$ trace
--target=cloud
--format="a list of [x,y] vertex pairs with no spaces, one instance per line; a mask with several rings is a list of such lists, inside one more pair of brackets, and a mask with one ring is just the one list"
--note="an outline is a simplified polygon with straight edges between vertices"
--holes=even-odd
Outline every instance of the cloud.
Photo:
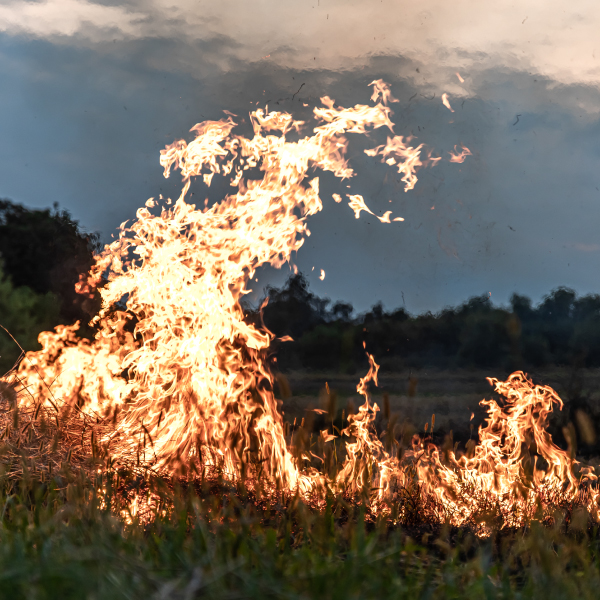
[[[185,39],[189,42],[225,34],[236,41],[236,59],[248,62],[258,61],[269,54],[269,61],[292,68],[340,69],[358,67],[378,55],[402,55],[423,63],[423,70],[414,76],[416,85],[434,82],[468,94],[470,69],[505,65],[511,68],[535,72],[563,83],[579,82],[596,85],[600,80],[600,47],[597,42],[600,25],[600,4],[595,0],[571,2],[524,0],[516,5],[512,0],[498,0],[494,2],[431,0],[424,2],[396,2],[389,0],[366,5],[358,0],[329,0],[301,3],[291,0],[252,2],[215,2],[211,0],[130,0],[117,5],[79,0],[45,0],[37,2],[14,0],[0,6],[0,30],[10,35],[26,35],[45,39],[72,37],[79,43],[109,41],[116,37],[128,39],[155,38]],[[463,85],[454,74],[458,69],[465,80]]]
[[[132,12],[121,6],[109,6],[82,0],[46,0],[41,2],[21,1],[14,1],[0,6],[0,31],[12,35],[24,35],[37,38],[50,39],[57,37],[77,37],[86,34],[94,41],[110,36],[127,37],[141,37],[144,31],[143,23],[148,15],[141,12]],[[103,31],[104,35],[99,35],[95,30]]]

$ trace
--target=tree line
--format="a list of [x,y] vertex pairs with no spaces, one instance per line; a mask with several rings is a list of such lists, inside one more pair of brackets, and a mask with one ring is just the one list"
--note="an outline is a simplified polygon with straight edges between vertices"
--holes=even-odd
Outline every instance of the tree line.
[[[575,367],[600,367],[600,294],[578,296],[574,290],[564,287],[553,289],[536,307],[527,296],[513,294],[508,307],[494,306],[488,294],[471,298],[457,307],[447,307],[437,313],[411,314],[401,307],[388,312],[380,302],[364,313],[355,316],[351,303],[343,302],[332,303],[312,293],[304,276],[298,273],[290,277],[282,288],[267,287],[268,304],[261,313],[264,324],[278,337],[288,335],[295,339],[293,343],[279,343],[277,351],[278,366],[282,370],[304,368],[354,373],[364,362],[364,344],[380,363],[391,368],[456,367],[479,368],[499,367],[506,370],[539,368],[550,365],[565,365]],[[261,317],[256,310],[248,310],[249,318],[259,321]]]

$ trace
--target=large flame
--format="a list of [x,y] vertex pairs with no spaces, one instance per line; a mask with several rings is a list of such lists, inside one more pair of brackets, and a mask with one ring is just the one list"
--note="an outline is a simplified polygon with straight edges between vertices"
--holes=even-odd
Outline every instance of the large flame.
[[[179,465],[215,468],[235,481],[252,472],[266,484],[313,498],[326,489],[366,498],[375,510],[388,511],[403,490],[418,481],[421,496],[430,500],[437,518],[457,524],[472,522],[485,503],[499,506],[510,524],[520,524],[532,514],[538,501],[552,492],[573,498],[596,477],[589,471],[577,480],[572,456],[555,446],[545,429],[547,415],[560,400],[550,388],[535,386],[522,374],[513,374],[506,383],[493,380],[496,390],[507,398],[504,406],[487,400],[488,424],[480,430],[480,443],[467,455],[457,456],[454,449],[441,450],[424,438],[415,436],[412,449],[400,456],[392,444],[383,445],[373,428],[378,407],[369,400],[368,382],[377,383],[378,366],[369,354],[370,369],[357,388],[366,401],[357,414],[347,417],[345,459],[333,475],[309,466],[313,454],[288,441],[265,357],[274,335],[245,322],[240,303],[257,268],[267,264],[282,267],[310,234],[305,220],[322,209],[318,177],[308,173],[327,170],[342,180],[355,175],[345,157],[349,133],[363,134],[384,126],[394,133],[388,102],[395,101],[384,81],[373,81],[373,104],[342,108],[327,96],[313,113],[318,122],[311,135],[300,137],[306,125],[286,113],[257,110],[250,114],[254,135],[250,138],[236,134],[234,117],[195,125],[193,142],[177,141],[160,153],[166,178],[174,168],[182,171],[184,187],[175,203],[148,201],[130,227],[123,225],[118,239],[103,249],[90,273],[77,284],[81,294],[101,293],[102,309],[95,321],[98,333],[92,342],[77,338],[77,324],[41,334],[42,351],[28,353],[15,374],[20,386],[20,403],[30,406],[42,402],[60,413],[75,411],[115,425],[100,441],[107,456],[116,461],[136,460],[158,470],[173,470]],[[417,169],[440,159],[420,157],[422,145],[414,148],[397,135],[365,153],[399,169],[407,191],[415,187]],[[228,178],[234,192],[203,211],[185,201],[192,179],[201,176],[208,186],[215,175]],[[362,210],[373,214],[360,194],[350,194],[348,202],[358,218]],[[595,515],[597,493],[590,488],[586,497]],[[542,461],[530,463],[529,448],[533,442]],[[470,151],[464,147],[462,153],[451,154],[451,162],[462,162]],[[322,444],[335,443],[335,434],[323,431]],[[379,220],[391,224],[389,210]]]

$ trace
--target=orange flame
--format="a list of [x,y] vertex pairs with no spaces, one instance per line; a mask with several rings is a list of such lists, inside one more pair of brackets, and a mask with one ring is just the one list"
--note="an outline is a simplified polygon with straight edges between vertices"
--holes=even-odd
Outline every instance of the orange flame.
[[346,195],[350,200],[349,205],[355,213],[355,218],[359,220],[361,211],[364,211],[372,215],[374,214],[366,205],[364,200],[361,195]]
[[[395,101],[384,81],[374,81],[373,106],[339,107],[327,96],[313,113],[319,122],[311,134],[292,142],[285,138],[290,131],[301,132],[305,124],[285,113],[256,110],[250,114],[254,135],[251,139],[235,134],[233,114],[220,121],[206,121],[193,127],[196,137],[189,143],[181,139],[163,149],[160,160],[167,178],[173,168],[181,171],[184,183],[180,198],[161,207],[152,198],[139,210],[131,227],[122,226],[119,237],[101,252],[89,274],[78,283],[78,291],[88,295],[99,289],[103,307],[94,322],[98,332],[93,342],[77,338],[78,323],[40,334],[41,351],[28,353],[16,371],[23,405],[44,402],[59,412],[73,410],[115,423],[114,431],[100,440],[105,451],[116,461],[136,460],[161,471],[185,464],[214,467],[233,479],[241,479],[248,469],[258,469],[268,483],[312,498],[326,487],[341,492],[366,496],[374,509],[385,511],[397,500],[399,490],[417,480],[437,519],[459,525],[476,520],[482,499],[500,509],[507,524],[519,525],[534,514],[536,503],[553,492],[572,499],[586,486],[587,507],[598,518],[600,514],[595,474],[590,467],[575,477],[576,460],[554,444],[546,429],[547,416],[561,401],[551,387],[535,386],[523,373],[512,374],[506,382],[490,381],[506,402],[482,401],[488,412],[487,425],[479,429],[479,443],[460,456],[451,448],[443,452],[427,438],[415,436],[411,449],[401,456],[383,446],[374,427],[379,408],[369,397],[368,383],[377,384],[378,366],[369,353],[369,370],[356,389],[366,399],[357,414],[348,416],[346,458],[337,474],[330,476],[311,468],[301,468],[297,456],[288,445],[266,358],[273,334],[245,322],[240,300],[251,291],[247,286],[261,265],[283,266],[310,233],[305,221],[322,209],[318,177],[308,177],[317,168],[344,179],[355,175],[345,157],[348,132],[365,133],[374,128],[393,128],[387,103]],[[408,190],[414,188],[422,145],[412,149],[400,135],[365,153],[398,167]],[[184,201],[193,178],[200,177],[209,186],[215,176],[227,177],[237,192],[202,210]],[[363,210],[373,215],[360,195],[347,195],[357,218]],[[335,435],[327,429],[320,434],[322,443],[334,443]],[[462,162],[471,151],[463,147],[462,154],[452,154],[451,162]],[[390,224],[391,210],[377,219]]]
[[442,102],[446,108],[448,108],[451,112],[455,112],[454,111],[452,108],[448,99],[448,95],[447,93],[443,93],[441,97],[442,98]]
[[455,163],[463,163],[466,157],[472,155],[471,151],[467,147],[463,146],[460,152],[457,149],[457,144],[454,147],[454,152],[450,151],[450,162]]
[[[416,171],[424,164],[420,159],[422,144],[415,148],[408,146],[405,142],[403,136],[396,136],[392,138],[388,137],[386,145],[371,149],[364,150],[368,156],[374,156],[381,155],[384,162],[390,166],[396,165],[399,173],[403,174],[402,180],[405,184],[405,192],[413,189],[417,181]],[[408,137],[406,142],[410,142],[412,138]]]
[[[232,477],[239,476],[250,456],[266,470],[270,478],[291,489],[299,486],[301,477],[285,442],[282,418],[272,391],[272,378],[264,359],[273,335],[246,323],[239,302],[258,267],[267,263],[280,268],[302,244],[309,232],[305,220],[322,209],[317,176],[308,180],[309,169],[329,170],[342,179],[355,175],[345,159],[346,133],[363,133],[383,126],[393,129],[387,102],[394,100],[386,83],[375,80],[373,96],[377,104],[338,109],[328,96],[314,112],[319,123],[311,135],[289,143],[286,133],[301,130],[303,123],[286,113],[255,110],[250,115],[254,133],[252,140],[235,134],[232,114],[222,121],[204,121],[192,129],[196,136],[190,143],[180,139],[162,151],[160,161],[168,178],[172,169],[180,169],[185,186],[175,205],[157,210],[153,200],[137,211],[137,220],[129,227],[123,226],[118,240],[105,247],[79,290],[88,294],[108,279],[100,289],[102,309],[95,321],[99,331],[92,343],[76,338],[77,325],[41,335],[42,351],[29,354],[19,367],[19,380],[32,393],[22,398],[26,403],[31,396],[93,412],[118,423],[115,434],[102,441],[116,460],[144,452],[146,461],[158,468],[192,460],[219,467]],[[184,201],[193,177],[201,177],[208,186],[215,175],[228,177],[239,192],[202,211]],[[249,169],[260,170],[262,179],[244,177]]]

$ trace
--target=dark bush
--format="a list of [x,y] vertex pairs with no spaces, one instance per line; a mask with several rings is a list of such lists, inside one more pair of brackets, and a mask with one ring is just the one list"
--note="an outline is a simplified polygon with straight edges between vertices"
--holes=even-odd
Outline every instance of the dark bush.
[[27,286],[37,294],[53,293],[58,299],[60,306],[60,320],[65,323],[72,323],[79,319],[85,326],[98,308],[98,299],[92,300],[76,293],[75,288],[80,273],[86,272],[92,264],[94,252],[98,250],[99,238],[97,234],[84,233],[66,210],[59,210],[56,204],[53,209],[30,209],[7,200],[0,200],[0,256],[4,263],[4,271],[15,287]]
[[329,309],[329,299],[320,299],[310,292],[305,277],[295,274],[280,291],[271,287],[266,290],[270,300],[264,312],[265,323],[277,336],[292,335],[295,342],[282,346],[279,352],[279,368],[337,369],[352,373],[364,360],[364,347],[380,361],[395,359],[392,364],[415,368],[432,366],[442,368],[468,367],[510,369],[524,369],[544,367],[551,364],[578,367],[600,366],[600,295],[579,296],[571,289],[560,287],[548,294],[536,308],[526,296],[513,294],[509,307],[494,307],[488,294],[472,298],[457,307],[447,307],[435,314],[429,312],[412,317],[403,307],[388,313],[380,302],[364,314],[352,317],[352,305],[338,301]]
[[[37,293],[27,286],[15,287],[9,278],[4,274],[0,262],[0,324],[10,332],[10,334],[0,327],[0,376],[4,374],[15,364],[21,353],[19,345],[26,351],[38,348],[37,339],[40,332],[51,328],[58,322],[60,304],[57,297],[50,292],[42,294]],[[18,344],[12,338],[13,336]]]

